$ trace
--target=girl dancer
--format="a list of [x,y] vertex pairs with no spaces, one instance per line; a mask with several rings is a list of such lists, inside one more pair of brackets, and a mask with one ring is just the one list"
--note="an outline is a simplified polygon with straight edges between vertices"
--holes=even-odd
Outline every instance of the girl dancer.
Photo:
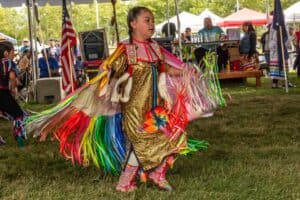
[[23,140],[26,136],[24,126],[24,113],[12,95],[12,94],[16,95],[17,91],[17,81],[16,74],[13,69],[13,65],[12,60],[14,56],[14,50],[13,46],[10,42],[6,41],[2,41],[0,44],[0,61],[1,59],[0,68],[0,112],[3,112],[3,114],[13,121],[14,127],[13,131],[15,139],[17,140],[19,146],[23,146]]
[[106,172],[121,173],[116,189],[125,192],[136,189],[136,177],[139,172],[145,178],[148,174],[149,179],[160,188],[168,191],[173,190],[166,178],[166,173],[173,162],[175,154],[186,154],[206,147],[206,142],[188,139],[185,131],[188,121],[211,111],[216,108],[218,98],[215,94],[215,90],[211,90],[213,84],[209,84],[203,79],[199,78],[200,74],[186,66],[151,39],[154,32],[154,18],[152,12],[146,7],[133,7],[128,14],[129,40],[121,43],[113,54],[105,60],[101,67],[101,73],[87,84],[76,91],[54,108],[28,118],[27,127],[30,132],[35,132],[35,136],[40,136],[40,140],[45,140],[49,131],[60,141],[60,152],[74,163],[86,165],[91,159],[97,167],[103,167]]

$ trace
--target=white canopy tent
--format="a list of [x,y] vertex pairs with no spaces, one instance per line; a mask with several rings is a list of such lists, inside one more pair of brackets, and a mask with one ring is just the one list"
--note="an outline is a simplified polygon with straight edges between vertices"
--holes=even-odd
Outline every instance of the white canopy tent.
[[285,21],[288,23],[296,22],[300,22],[300,1],[298,1],[298,2],[292,5],[284,11],[285,17]]
[[[195,15],[191,13],[184,11],[177,15],[179,16],[180,24],[180,32],[184,32],[185,28],[188,27],[192,28],[192,31],[196,31],[198,27],[199,22],[198,20],[198,16]],[[177,21],[177,17],[178,16],[174,16],[170,18],[170,19],[163,22],[155,26],[156,32],[160,33],[164,24],[168,23],[168,21],[173,23],[176,25],[176,29],[178,29]]]
[[215,14],[208,9],[205,9],[203,12],[198,15],[198,20],[200,28],[202,28],[204,26],[203,22],[205,18],[210,17],[212,20],[213,25],[216,25],[217,23],[222,21],[222,18],[219,16]]
[[[215,24],[223,20],[222,19],[222,18],[212,12],[207,9],[206,8],[203,12],[198,15],[198,16],[188,12],[184,11],[179,14],[179,17],[181,25],[180,32],[182,32],[184,31],[186,27],[190,27],[192,30],[192,32],[198,32],[204,26],[203,24],[204,18],[209,17],[212,19],[213,24]],[[161,33],[163,25],[168,22],[168,20],[165,21],[155,26],[157,34],[158,33]],[[169,21],[175,24],[177,29],[177,16],[173,16],[173,17],[169,19]]]
[[0,38],[2,38],[9,41],[14,45],[17,45],[17,40],[16,39],[9,36],[5,34],[0,32]]
[[[2,7],[19,7],[23,5],[24,4],[26,4],[26,0],[0,0],[0,3]],[[35,0],[34,3],[38,3],[39,6],[45,6],[46,3],[49,3],[51,5],[62,5],[62,0]],[[76,4],[90,4],[94,3],[94,0],[72,0],[69,2],[74,2]],[[111,2],[111,0],[97,0],[97,2],[102,3],[107,2]]]

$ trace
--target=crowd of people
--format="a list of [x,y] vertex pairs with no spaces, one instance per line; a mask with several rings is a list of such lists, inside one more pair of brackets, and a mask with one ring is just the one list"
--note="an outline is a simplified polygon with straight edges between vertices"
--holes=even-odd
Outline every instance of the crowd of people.
[[[20,98],[20,94],[23,89],[26,89],[32,81],[33,77],[32,53],[30,41],[25,38],[22,43],[22,45],[19,49],[15,49],[14,46],[3,38],[0,38],[0,59],[2,60],[0,68],[0,115],[13,121],[14,121],[14,135],[20,145],[25,137],[23,126],[24,122],[23,121],[26,115],[17,103]],[[37,66],[38,71],[37,78],[44,78],[61,76],[60,52],[59,41],[50,38],[48,47],[43,49],[39,52],[37,52],[38,55]],[[74,65],[76,73],[83,68],[79,53],[74,50],[74,54],[76,58]],[[0,136],[0,145],[5,143],[4,138]]]
[[[271,22],[266,25],[267,31],[262,34],[259,38],[251,21],[244,22],[241,27],[242,32],[239,41],[237,41],[239,56],[238,60],[231,62],[230,57],[231,56],[227,45],[223,42],[229,40],[228,36],[220,27],[213,25],[210,17],[204,18],[204,27],[196,33],[192,33],[192,29],[190,27],[186,27],[184,33],[181,33],[181,40],[183,44],[196,43],[201,43],[192,51],[190,47],[187,51],[193,54],[196,62],[201,65],[203,58],[208,52],[215,52],[219,71],[227,70],[227,65],[238,65],[238,67],[234,66],[234,69],[245,70],[249,70],[258,69],[260,61],[259,58],[260,52],[258,48],[260,45],[262,49],[262,53],[265,58],[266,64],[268,67],[270,64],[270,53],[269,34],[271,26]],[[300,75],[300,62],[299,47],[300,31],[298,37],[293,27],[287,27],[288,36],[285,45],[289,53],[289,57],[287,63],[288,69],[296,69],[299,77]],[[170,22],[165,24],[163,27],[162,32],[166,37],[170,35],[173,37],[176,44],[176,27],[174,23]],[[274,88],[279,88],[278,81],[275,77],[272,86]],[[293,84],[289,83],[289,87],[293,87]],[[191,59],[184,59],[185,60],[191,61]],[[170,27],[168,31],[168,23]]]

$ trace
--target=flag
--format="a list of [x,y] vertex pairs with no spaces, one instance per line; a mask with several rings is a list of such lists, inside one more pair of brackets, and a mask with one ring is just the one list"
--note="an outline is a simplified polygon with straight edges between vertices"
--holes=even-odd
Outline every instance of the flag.
[[[64,91],[68,94],[69,93],[74,91],[71,90],[76,88],[76,77],[74,65],[74,58],[72,49],[76,44],[76,36],[75,31],[73,27],[72,22],[68,13],[66,2],[66,0],[63,0],[62,15],[63,19],[62,20],[62,29],[61,50],[61,59],[60,59],[62,66],[62,77],[63,87]],[[73,82],[73,87],[72,85]]]
[[[274,6],[273,19],[272,24],[270,30],[269,42],[270,52],[270,77],[272,78],[279,79],[283,79],[284,77],[284,71],[283,67],[286,62],[288,58],[288,52],[285,44],[288,38],[288,36],[285,24],[284,17],[282,9],[280,0],[274,0]],[[281,28],[281,32],[280,34],[280,30]]]

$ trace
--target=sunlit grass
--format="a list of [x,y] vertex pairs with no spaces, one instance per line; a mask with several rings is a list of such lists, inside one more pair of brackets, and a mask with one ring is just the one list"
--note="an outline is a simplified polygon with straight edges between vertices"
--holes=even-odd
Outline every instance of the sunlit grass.
[[[263,87],[256,89],[254,79],[249,79],[247,84],[233,83],[223,85],[226,96],[232,96],[232,100],[228,102],[228,106],[217,111],[214,117],[207,119],[202,119],[192,122],[187,129],[191,137],[205,140],[209,142],[210,146],[207,150],[187,156],[182,156],[177,160],[173,169],[169,172],[168,177],[170,181],[175,188],[174,192],[169,193],[160,191],[151,184],[140,184],[138,191],[128,194],[115,192],[115,184],[119,178],[109,175],[105,175],[99,170],[92,166],[85,168],[71,165],[69,161],[65,161],[59,154],[57,143],[49,141],[41,143],[30,137],[25,149],[18,149],[10,133],[11,128],[10,123],[0,119],[0,132],[7,140],[7,145],[0,147],[0,199],[256,199],[300,199],[300,125],[299,120],[300,102],[300,82],[293,76],[291,82],[296,83],[299,87],[290,89],[289,95],[285,93],[283,89],[271,89],[271,84],[269,79],[263,79]],[[25,106],[31,110],[42,110],[49,107],[49,105],[30,104]]]

